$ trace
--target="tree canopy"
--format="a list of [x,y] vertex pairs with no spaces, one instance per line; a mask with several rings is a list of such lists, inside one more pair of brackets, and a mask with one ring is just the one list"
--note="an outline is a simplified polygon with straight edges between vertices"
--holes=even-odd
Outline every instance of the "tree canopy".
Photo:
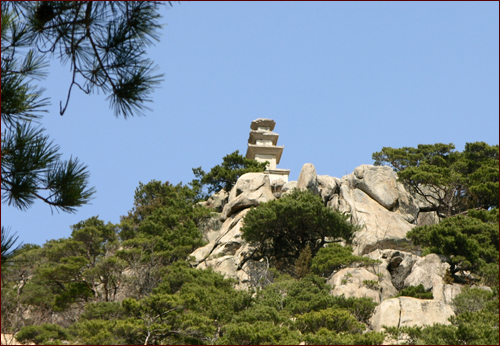
[[314,195],[307,191],[301,191],[294,189],[292,193],[281,197],[280,199],[262,203],[257,207],[250,210],[245,217],[245,222],[242,230],[244,239],[257,246],[256,256],[261,258],[267,256],[278,263],[283,262],[277,267],[283,267],[298,259],[302,250],[309,246],[314,257],[328,240],[342,239],[349,241],[357,228],[347,222],[347,217],[325,206],[320,197]]
[[452,143],[448,144],[439,143],[430,145],[419,144],[417,148],[405,147],[397,149],[385,147],[379,152],[373,153],[372,157],[375,161],[374,165],[381,165],[386,164],[392,167],[398,174],[399,180],[405,183],[416,193],[421,196],[430,204],[432,209],[447,217],[463,212],[470,208],[480,208],[485,209],[498,207],[499,175],[499,145],[491,146],[483,142],[466,143],[464,152],[454,151],[455,147]]
[[435,253],[447,256],[451,266],[450,270],[452,274],[459,272],[470,271],[484,276],[488,284],[498,284],[499,238],[498,208],[489,211],[481,210],[469,210],[468,215],[457,215],[443,220],[437,224],[417,227],[406,234],[416,244],[423,245],[425,253]]
[[56,56],[63,65],[68,64],[72,75],[68,83],[68,93],[65,101],[60,103],[60,114],[64,115],[74,86],[87,94],[100,91],[106,94],[117,116],[142,115],[154,89],[161,79],[161,75],[155,74],[156,66],[145,56],[146,48],[158,39],[160,2],[131,1],[127,2],[8,1],[2,3],[1,83],[2,87],[2,201],[24,210],[29,208],[38,198],[58,210],[73,212],[79,207],[89,202],[94,192],[88,185],[89,172],[77,159],[61,160],[60,148],[51,141],[43,128],[34,126],[33,123],[39,121],[48,104],[48,98],[41,98],[45,88],[36,86],[36,81],[46,77],[47,58]]
[[[248,159],[239,154],[238,150],[223,157],[223,163],[215,166],[207,173],[200,167],[192,169],[195,177],[191,183],[192,186],[200,191],[199,198],[205,198],[214,192],[218,192],[222,189],[229,192],[240,176],[246,173],[253,172],[263,172],[266,168],[267,163],[260,163],[255,160]],[[202,191],[206,187],[208,191],[206,193]]]

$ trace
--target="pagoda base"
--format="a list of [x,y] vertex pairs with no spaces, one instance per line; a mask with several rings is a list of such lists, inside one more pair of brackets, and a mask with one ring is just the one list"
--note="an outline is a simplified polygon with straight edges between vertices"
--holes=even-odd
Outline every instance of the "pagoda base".
[[281,179],[282,180],[286,183],[288,182],[288,179],[290,171],[289,169],[280,169],[276,168],[274,169],[269,169],[264,171],[264,173],[268,175],[271,183],[274,181]]

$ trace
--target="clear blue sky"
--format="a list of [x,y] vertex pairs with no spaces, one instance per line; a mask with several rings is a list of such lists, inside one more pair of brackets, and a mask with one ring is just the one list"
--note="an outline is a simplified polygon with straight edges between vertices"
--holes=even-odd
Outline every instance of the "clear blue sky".
[[53,104],[41,122],[54,142],[60,145],[63,158],[77,157],[89,167],[91,184],[97,191],[92,204],[79,208],[76,214],[51,213],[49,206],[39,201],[25,213],[2,204],[2,225],[10,226],[22,242],[41,244],[50,239],[71,236],[70,226],[97,214],[103,221],[115,223],[132,208],[134,192],[139,182],[147,183],[153,179],[185,184],[193,179],[191,168],[201,166],[206,170],[221,163],[223,156],[236,150],[245,155],[251,120],[262,117],[277,121],[275,132],[280,134],[278,144],[285,147],[279,167],[291,169],[290,180],[296,180],[304,163],[314,163],[317,173],[339,177],[352,172],[358,165],[374,163],[370,155],[385,146],[398,147],[438,143],[454,143],[461,152],[466,142],[484,141],[491,145],[499,143],[499,2],[183,2],[163,9],[161,40],[148,52],[165,76],[160,88],[153,94],[152,112],[126,120],[115,117],[103,95],[86,95],[74,88],[66,115],[59,116],[59,101],[64,100],[70,83],[69,67],[62,67],[58,61],[52,61],[48,78],[42,82]]

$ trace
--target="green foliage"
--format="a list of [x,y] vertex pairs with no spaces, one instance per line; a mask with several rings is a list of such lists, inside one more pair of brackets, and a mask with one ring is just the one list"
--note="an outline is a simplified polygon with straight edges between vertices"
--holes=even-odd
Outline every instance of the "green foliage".
[[364,325],[358,322],[355,317],[350,314],[347,310],[343,309],[328,308],[318,311],[312,311],[299,316],[296,321],[297,328],[303,333],[316,333],[319,329],[324,328],[338,332],[359,333],[364,330]]
[[32,325],[24,327],[16,334],[16,338],[19,342],[24,343],[33,342],[31,343],[48,345],[50,344],[55,345],[61,344],[61,340],[67,340],[69,336],[67,330],[55,324],[43,324],[41,325]]
[[368,323],[369,318],[371,317],[377,305],[371,298],[364,297],[358,298],[351,297],[347,298],[340,296],[342,297],[337,299],[337,305],[348,310],[357,320],[361,322]]
[[257,247],[258,251],[255,256],[262,257],[267,256],[274,260],[278,269],[284,270],[298,259],[302,250],[310,246],[313,258],[326,242],[326,238],[339,238],[350,240],[356,228],[347,222],[347,217],[324,206],[320,197],[314,195],[307,191],[294,190],[292,193],[277,200],[262,203],[257,207],[250,210],[245,217],[245,222],[242,230],[244,239]]
[[276,278],[274,283],[268,285],[262,290],[257,293],[257,299],[259,303],[269,306],[292,315],[303,314],[312,311],[318,311],[332,307],[342,308],[348,310],[359,322],[367,322],[374,310],[377,304],[370,298],[346,298],[343,296],[334,296],[330,294],[331,288],[325,281],[327,279],[311,274],[310,274],[299,280],[294,279],[287,275],[283,275]]
[[159,284],[167,266],[177,261],[187,259],[188,255],[197,248],[204,245],[202,233],[199,228],[203,221],[212,216],[211,211],[195,203],[196,192],[183,184],[173,185],[167,182],[153,180],[147,184],[140,183],[135,192],[134,201],[134,208],[121,220],[119,235],[123,241],[121,250],[117,252],[117,256],[126,262],[129,267],[133,269],[133,273],[126,279],[135,298],[139,298],[151,293],[153,288]]
[[85,165],[79,163],[78,159],[61,160],[60,148],[51,141],[43,128],[32,126],[32,121],[39,120],[49,103],[46,98],[41,98],[45,89],[37,87],[34,81],[46,77],[47,55],[57,56],[63,64],[69,64],[72,75],[65,105],[61,101],[60,114],[65,114],[74,85],[88,94],[99,90],[107,94],[116,115],[130,116],[143,113],[145,102],[151,102],[150,95],[162,76],[153,74],[156,67],[147,57],[145,48],[158,38],[160,2],[133,1],[124,3],[98,3],[91,1],[70,2],[58,1],[43,2],[18,1],[2,3],[1,48],[2,139],[1,144],[1,180],[2,202],[25,211],[37,200],[41,200],[57,210],[74,213],[78,207],[88,204],[96,190],[88,186],[89,174]]
[[383,333],[372,332],[368,332],[363,334],[356,334],[338,333],[334,331],[329,330],[326,328],[320,328],[317,332],[308,334],[304,337],[306,344],[311,345],[382,345],[385,337]]
[[389,164],[398,174],[399,180],[407,184],[418,194],[431,204],[434,210],[447,217],[457,214],[471,208],[480,208],[485,209],[498,207],[499,175],[499,149],[498,145],[491,146],[483,142],[467,143],[463,152],[454,151],[455,146],[451,144],[418,145],[418,148],[406,147],[395,149],[386,147],[372,155],[376,165]]
[[371,289],[375,289],[373,290],[379,289],[379,284],[378,280],[364,280],[363,283],[365,286]]
[[4,265],[9,261],[15,256],[17,250],[18,251],[22,244],[18,244],[15,248],[14,245],[19,237],[16,237],[16,233],[10,234],[10,229],[1,225],[1,264]]
[[295,275],[299,278],[301,278],[310,273],[310,266],[312,255],[311,250],[309,245],[307,245],[300,253],[299,257],[295,263]]
[[457,315],[467,312],[471,312],[473,313],[484,309],[494,313],[496,309],[498,313],[498,293],[479,288],[470,288],[466,286],[460,291],[462,292],[453,299],[453,304],[454,310]]
[[[49,140],[48,136],[43,133],[44,129],[35,128],[29,122],[18,124],[14,127],[6,127],[2,134],[2,181],[1,185],[2,191],[2,201],[19,209],[26,210],[39,198],[50,206],[66,212],[75,212],[76,208],[89,202],[94,192],[94,188],[88,188],[88,182],[89,174],[85,166],[79,163],[77,159],[70,158],[67,162],[60,160],[59,147]],[[48,195],[44,197],[44,192],[48,190]]]
[[[91,300],[108,301],[113,299],[119,287],[124,266],[124,262],[113,256],[118,246],[115,226],[110,223],[106,224],[95,216],[72,226],[72,238],[48,241],[43,247],[24,246],[16,257],[15,271],[19,272],[23,285],[23,299],[26,303],[40,308],[61,311],[68,309],[75,303],[83,303]],[[30,279],[25,278],[29,275]]]
[[79,317],[83,320],[90,320],[94,319],[109,320],[120,319],[125,316],[125,312],[120,303],[116,302],[93,302],[85,305],[85,312]]
[[331,243],[320,249],[312,260],[311,265],[311,270],[316,274],[326,277],[332,274],[332,272],[348,266],[355,262],[360,262],[365,265],[376,264],[376,260],[373,260],[367,257],[352,255],[352,247],[346,245],[345,247],[335,243]]
[[419,284],[418,286],[410,286],[400,291],[396,297],[402,296],[413,297],[421,299],[433,299],[433,293],[431,292],[426,291],[423,285]]
[[[236,151],[223,157],[223,161],[221,165],[214,166],[207,174],[201,167],[193,168],[193,172],[195,177],[191,183],[192,186],[200,192],[199,198],[204,199],[214,193],[223,189],[228,192],[230,191],[240,176],[246,173],[255,172],[263,172],[266,168],[267,163],[260,163],[255,160],[248,159],[239,154],[238,149]],[[207,194],[201,191],[204,187],[208,188]]]
[[252,324],[245,322],[227,325],[223,330],[224,335],[218,341],[219,344],[226,345],[290,345],[297,345],[300,341],[300,334],[296,331],[291,330],[287,327],[273,324],[268,322],[259,321]]
[[132,333],[135,329],[133,325],[125,321],[116,319],[110,320],[94,319],[96,320],[82,320],[71,325],[68,329],[70,333],[72,342],[75,344],[88,345],[114,345],[127,344],[124,336],[123,329],[128,328],[128,332]]
[[478,273],[482,272],[489,277],[495,272],[495,264],[498,269],[499,251],[499,237],[498,210],[494,209],[489,211],[471,212],[468,216],[458,215],[442,220],[439,224],[428,226],[423,226],[417,227],[407,233],[407,237],[411,238],[414,242],[427,248],[426,252],[431,252],[447,256],[451,265],[450,272],[454,274],[459,271],[469,270]]
[[467,177],[467,183],[470,201],[469,207],[481,208],[486,209],[493,207],[498,208],[499,196],[499,145],[490,146],[484,142],[475,142],[473,143],[466,143],[463,155],[464,167],[461,172]]
[[[14,2],[2,5],[2,90],[4,86],[4,64],[18,52],[19,48],[26,48],[30,49],[26,64],[29,68],[25,70],[7,69],[13,74],[17,71],[25,71],[33,74],[43,65],[45,56],[50,52],[58,51],[57,56],[63,64],[69,63],[72,76],[66,105],[61,107],[61,115],[65,112],[73,86],[77,86],[87,94],[98,91],[109,94],[108,99],[115,110],[116,115],[131,116],[135,113],[141,115],[144,108],[144,102],[148,102],[154,86],[160,82],[161,75],[153,75],[156,68],[147,57],[146,48],[159,38],[157,31],[161,26],[158,22],[160,2],[148,2],[134,1],[126,3],[103,3],[99,4],[89,1],[75,3],[58,1],[35,3],[27,1]],[[3,24],[4,14],[11,14],[9,26]],[[29,92],[25,91],[26,96],[18,96],[22,101],[28,98]],[[7,39],[4,44],[4,29],[8,30]]]

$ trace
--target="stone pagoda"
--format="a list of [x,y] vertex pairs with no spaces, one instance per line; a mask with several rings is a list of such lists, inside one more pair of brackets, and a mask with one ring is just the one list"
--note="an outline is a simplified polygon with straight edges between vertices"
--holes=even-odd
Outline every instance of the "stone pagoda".
[[260,118],[252,121],[250,135],[248,141],[248,147],[246,155],[246,158],[250,159],[254,159],[259,162],[269,162],[267,168],[263,173],[268,174],[271,182],[281,179],[286,183],[288,180],[290,169],[280,169],[276,167],[279,164],[284,147],[284,146],[276,146],[278,140],[279,134],[272,132],[276,124],[275,120]]

